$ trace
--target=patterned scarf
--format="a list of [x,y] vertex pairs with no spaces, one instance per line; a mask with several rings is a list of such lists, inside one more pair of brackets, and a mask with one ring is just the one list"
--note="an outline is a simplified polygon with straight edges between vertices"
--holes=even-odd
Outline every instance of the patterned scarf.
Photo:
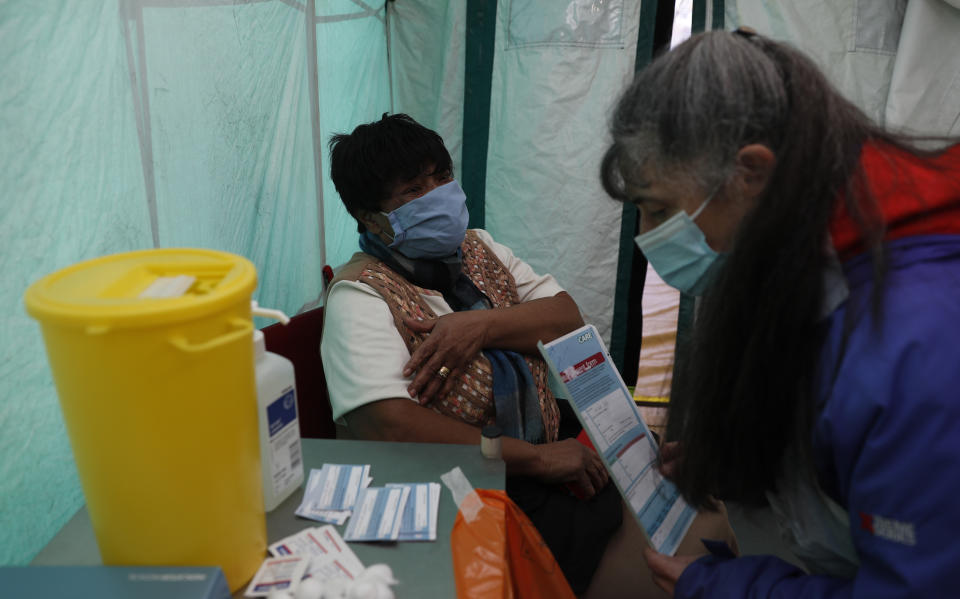
[[[500,349],[484,349],[482,353],[490,362],[492,371],[494,404],[496,411],[496,422],[506,436],[521,439],[533,443],[541,443],[546,439],[537,388],[531,373],[522,355],[516,352]],[[443,259],[433,260],[411,259],[389,248],[376,236],[367,231],[360,235],[360,246],[363,251],[378,258],[413,284],[423,288],[439,291],[448,305],[455,311],[489,309],[492,305],[487,297],[462,270],[460,249],[455,255]]]

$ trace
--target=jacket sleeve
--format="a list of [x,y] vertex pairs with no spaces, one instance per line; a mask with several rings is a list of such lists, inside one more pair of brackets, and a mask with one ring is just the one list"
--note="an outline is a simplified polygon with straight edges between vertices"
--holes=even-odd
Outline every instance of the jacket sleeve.
[[795,566],[774,556],[748,556],[732,559],[728,559],[706,556],[690,564],[678,580],[674,595],[678,599],[737,598],[759,598],[782,599],[803,597],[829,598],[850,596],[850,581],[824,576],[811,576]]
[[[948,376],[935,369],[950,366],[952,372],[960,369],[943,357],[937,359],[921,353],[902,357],[898,368],[913,368],[920,377],[910,379],[909,389],[902,385],[889,388],[886,395],[901,393],[885,406],[873,404],[862,435],[854,426],[836,427],[835,434],[848,436],[839,451],[849,444],[851,455],[837,466],[849,468],[849,485],[846,490],[852,538],[861,563],[854,580],[808,575],[799,569],[773,556],[752,556],[733,559],[702,558],[689,566],[678,580],[675,598],[754,597],[758,598],[833,597],[873,599],[919,597],[956,597],[960,586],[960,551],[955,536],[960,527],[960,416],[956,394],[960,381],[955,373]],[[861,391],[855,398],[867,402],[867,396]]]

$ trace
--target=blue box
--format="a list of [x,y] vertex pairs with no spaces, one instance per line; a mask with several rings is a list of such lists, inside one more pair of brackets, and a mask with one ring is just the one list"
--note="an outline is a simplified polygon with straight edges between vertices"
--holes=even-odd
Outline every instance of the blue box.
[[130,598],[145,599],[230,599],[231,594],[222,570],[217,567],[56,566],[28,566],[24,567],[0,567],[0,595],[7,597],[28,597],[42,599],[126,599]]

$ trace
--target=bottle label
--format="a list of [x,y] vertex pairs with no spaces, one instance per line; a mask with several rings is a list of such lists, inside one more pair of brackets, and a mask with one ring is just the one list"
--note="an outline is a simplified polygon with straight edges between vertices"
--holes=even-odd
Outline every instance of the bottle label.
[[277,399],[267,406],[267,416],[269,428],[269,442],[272,461],[270,473],[275,495],[279,494],[296,479],[301,469],[301,449],[296,407],[296,399],[294,390],[291,386]]

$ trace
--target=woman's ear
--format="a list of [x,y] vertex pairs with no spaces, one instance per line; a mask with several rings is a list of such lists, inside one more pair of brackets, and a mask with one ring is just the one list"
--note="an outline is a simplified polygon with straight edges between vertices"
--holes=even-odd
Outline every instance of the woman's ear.
[[362,223],[370,233],[379,237],[387,245],[391,244],[394,240],[395,233],[389,221],[389,218],[381,213],[363,210],[357,212],[357,220]]
[[761,144],[749,144],[738,151],[735,161],[740,178],[741,188],[745,198],[752,201],[757,199],[766,188],[772,176],[776,163],[776,158],[773,152],[768,146]]
[[375,218],[374,213],[364,210],[359,210],[357,213],[357,218],[373,235],[379,235],[383,228],[380,222]]

